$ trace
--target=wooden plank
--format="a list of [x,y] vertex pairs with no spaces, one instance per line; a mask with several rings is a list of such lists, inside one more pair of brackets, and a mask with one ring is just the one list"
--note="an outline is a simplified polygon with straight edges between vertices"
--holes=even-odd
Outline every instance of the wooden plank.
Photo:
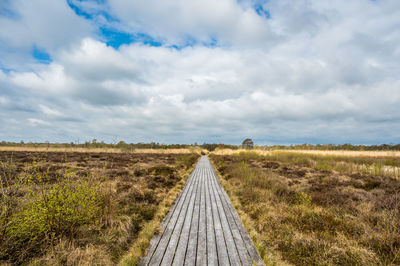
[[[195,179],[194,186],[189,199],[185,201],[184,205],[182,207],[184,211],[181,212],[176,223],[176,225],[172,233],[168,244],[161,262],[164,265],[171,265],[173,261],[176,251],[177,246],[180,240],[180,236],[184,226],[186,223],[187,229],[190,224],[192,209],[193,204],[194,206],[194,200],[199,182],[198,174],[192,177]],[[183,255],[184,257],[185,252],[179,254],[179,256]],[[189,213],[190,217],[187,217]],[[188,219],[189,223],[187,221]]]
[[209,181],[208,182],[208,186],[210,197],[212,212],[213,213],[214,225],[216,244],[217,248],[218,260],[219,265],[230,265],[230,263],[227,249],[223,230],[220,217],[216,203],[216,200],[212,191],[211,184],[211,180],[212,176],[209,170],[206,175]]
[[196,261],[196,265],[206,265],[207,263],[207,229],[206,208],[206,183],[205,179],[206,179],[205,175],[203,173],[203,185],[201,190],[200,207],[199,212],[198,231],[197,244]]
[[171,216],[171,219],[163,233],[163,234],[155,251],[152,255],[149,261],[148,265],[159,265],[163,258],[172,234],[176,226],[178,219],[179,218],[181,213],[185,210],[184,206],[189,200],[191,196],[191,191],[192,191],[194,187],[195,179],[193,174],[192,179],[194,179],[191,183],[185,196],[179,203],[177,207],[177,211]]
[[[240,217],[231,202],[228,195],[224,189],[222,189],[222,194],[225,198],[228,204],[227,204],[236,223],[242,238],[246,246],[246,248],[254,264],[259,265],[264,265],[264,264],[250,236],[247,231],[244,227]],[[222,186],[217,178],[218,185],[222,188]],[[213,168],[215,176],[216,174]]]
[[157,248],[159,244],[161,239],[165,232],[165,228],[167,227],[171,220],[171,218],[174,213],[179,211],[179,207],[182,203],[187,194],[193,179],[192,177],[196,171],[196,167],[195,169],[189,177],[184,187],[179,195],[175,201],[168,214],[164,219],[161,225],[162,231],[161,233],[156,234],[150,242],[147,254],[147,256],[143,257],[139,264],[140,265],[148,265],[150,261],[152,256]]
[[[204,177],[203,172],[202,170],[199,176],[200,186],[200,187],[197,193],[194,207],[190,230],[189,236],[187,244],[186,252],[185,256],[184,265],[195,265],[196,263],[197,247],[199,232],[199,217],[200,213],[201,195],[202,189],[204,185]],[[175,261],[174,259],[174,263],[175,265]]]
[[221,198],[219,197],[218,193],[214,184],[215,182],[216,177],[212,171],[210,167],[208,167],[208,171],[210,172],[211,180],[211,190],[214,195],[215,201],[219,215],[225,242],[225,244],[227,248],[230,264],[236,266],[241,265],[241,262],[239,254],[237,250],[236,244],[234,239],[232,233],[230,226],[228,222],[226,214],[222,204]]
[[[194,240],[197,240],[197,226],[198,218],[196,215],[196,204],[197,206],[197,215],[198,213],[198,200],[202,183],[201,175],[202,171],[200,171],[196,178],[198,182],[197,189],[191,193],[194,194],[190,203],[188,209],[182,229],[179,235],[179,238],[176,250],[174,254],[173,261],[172,265],[188,265],[185,262],[185,258],[187,254],[189,246],[189,242],[190,238],[189,237],[193,228],[194,228],[195,238]],[[169,261],[165,261],[165,263],[169,265]],[[192,248],[194,251],[196,246],[190,248]],[[196,244],[197,241],[192,242],[192,243]],[[195,257],[195,251],[194,254]]]
[[217,193],[220,200],[221,200],[224,211],[226,215],[226,218],[230,228],[235,246],[239,255],[240,259],[240,263],[244,265],[251,265],[252,261],[250,255],[247,250],[246,245],[243,240],[236,222],[232,214],[225,197],[224,196],[222,192],[223,188],[222,187],[217,180],[217,175],[213,180],[213,185]]
[[208,176],[205,175],[205,195],[206,203],[205,201],[206,213],[206,239],[207,243],[206,247],[207,255],[207,265],[218,265],[218,253],[216,244],[215,231],[214,219],[213,215],[211,199],[209,187],[209,180]]

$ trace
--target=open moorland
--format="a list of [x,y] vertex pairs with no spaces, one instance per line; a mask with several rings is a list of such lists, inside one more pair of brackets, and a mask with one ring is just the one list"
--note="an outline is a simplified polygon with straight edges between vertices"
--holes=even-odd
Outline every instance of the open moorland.
[[123,262],[135,264],[143,254],[149,242],[183,185],[185,180],[198,158],[198,154],[161,153],[49,152],[14,151],[0,151],[0,264],[75,265],[111,265]]
[[400,265],[400,184],[398,168],[400,164],[400,157],[346,156],[313,154],[286,152],[271,152],[263,155],[256,152],[233,153],[229,155],[220,155],[214,154],[210,156],[220,175],[222,183],[230,196],[264,260],[268,264],[313,265]]
[[[57,265],[136,265],[146,251],[150,240],[159,229],[162,220],[172,205],[199,157],[199,153],[190,153],[190,149],[166,150],[133,151],[125,152],[121,150],[112,151],[83,149],[78,151],[29,150],[12,149],[0,151],[0,240],[0,264]],[[346,151],[261,151],[217,150],[209,155],[224,186],[265,263],[283,265],[400,265],[400,157],[396,152]]]

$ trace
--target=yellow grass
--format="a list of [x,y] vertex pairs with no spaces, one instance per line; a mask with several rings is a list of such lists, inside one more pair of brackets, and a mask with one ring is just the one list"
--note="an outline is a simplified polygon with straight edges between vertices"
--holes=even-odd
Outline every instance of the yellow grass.
[[[335,150],[278,150],[280,149],[272,150],[267,150],[255,149],[251,152],[255,152],[261,155],[270,155],[274,152],[284,152],[301,153],[306,154],[325,155],[340,156],[357,157],[361,156],[378,157],[400,157],[400,151],[357,151]],[[216,149],[213,153],[217,155],[229,155],[236,154],[242,152],[249,151],[242,149],[235,150],[229,149]]]
[[124,153],[128,152],[133,153],[158,153],[167,154],[165,153],[174,154],[188,154],[194,152],[200,153],[201,150],[196,148],[190,149],[135,149],[131,151],[127,151],[115,148],[60,148],[48,147],[50,148],[36,147],[9,147],[3,146],[5,147],[0,147],[0,151],[16,151],[39,152],[71,152],[94,153]]

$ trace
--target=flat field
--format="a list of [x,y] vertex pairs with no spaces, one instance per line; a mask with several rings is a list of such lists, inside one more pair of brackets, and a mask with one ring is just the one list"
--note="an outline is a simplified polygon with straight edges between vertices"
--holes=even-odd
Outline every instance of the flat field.
[[374,156],[363,154],[359,156],[344,156],[313,153],[298,153],[277,151],[263,154],[259,152],[249,152],[215,153],[210,156],[219,173],[223,185],[228,192],[244,223],[250,233],[266,264],[291,265],[400,265],[400,182],[398,172],[385,170],[385,166],[398,169],[400,156]]
[[[289,153],[308,154],[329,156],[360,157],[400,157],[400,151],[361,151],[339,150],[294,150],[286,149],[282,150],[276,149],[271,150],[259,149],[255,149],[251,151],[260,155],[269,155],[280,152],[285,153]],[[229,155],[241,153],[248,151],[243,149],[231,150],[233,149],[217,149],[213,154],[220,155]]]
[[135,263],[143,253],[164,215],[165,215],[199,156],[198,154],[173,152],[153,153],[93,152],[38,152],[13,150],[0,152],[0,204],[1,208],[0,219],[0,264],[81,265],[113,265],[122,261]]

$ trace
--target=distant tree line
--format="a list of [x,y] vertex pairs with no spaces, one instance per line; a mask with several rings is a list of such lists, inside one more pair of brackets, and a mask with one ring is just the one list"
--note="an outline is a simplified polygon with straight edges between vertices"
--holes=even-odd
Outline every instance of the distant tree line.
[[13,142],[1,141],[0,146],[21,147],[48,148],[106,148],[115,148],[123,150],[146,149],[186,149],[192,147],[198,147],[212,151],[218,148],[224,148],[237,149],[240,147],[235,145],[217,144],[210,144],[206,143],[202,144],[162,144],[154,142],[146,143],[138,142],[140,143],[127,143],[123,141],[114,144],[108,143],[103,142],[105,141],[98,142],[95,138],[91,141],[86,141],[83,143],[77,143],[73,142],[67,143],[51,143],[47,141],[43,143],[25,142],[24,141],[18,142]]
[[207,143],[198,146],[209,151],[213,151],[217,148],[222,149],[239,149],[240,146],[235,145],[221,144],[205,144]]
[[162,144],[153,142],[149,143],[127,143],[123,141],[118,141],[120,142],[114,144],[108,143],[103,142],[105,141],[98,142],[95,138],[91,141],[86,141],[83,143],[69,142],[71,143],[52,143],[48,142],[40,143],[28,142],[26,143],[22,141],[20,142],[8,142],[4,141],[0,142],[0,146],[31,147],[40,148],[38,147],[47,148],[68,148],[72,147],[77,148],[107,148],[130,149],[181,149],[188,148],[194,145],[180,144]]
[[[95,139],[81,143],[72,142],[68,143],[54,143],[46,142],[42,143],[24,142],[13,142],[1,141],[0,146],[30,147],[43,148],[71,148],[69,147],[78,148],[115,148],[123,150],[146,149],[185,149],[193,147],[199,147],[209,151],[213,151],[218,148],[221,149],[237,149],[242,148],[242,145],[234,145],[210,143],[196,144],[198,143],[190,144],[163,144],[154,142],[146,143],[138,142],[140,143],[128,143],[121,141],[113,144],[111,143],[106,143],[103,141],[99,142]],[[343,144],[335,145],[337,144],[319,144],[315,145],[309,144],[298,144],[294,145],[266,145],[264,146],[254,145],[254,148],[269,150],[281,149],[294,150],[346,150],[361,151],[384,150],[388,151],[393,150],[400,150],[400,144],[363,145]]]
[[400,144],[391,144],[369,145],[364,145],[342,144],[319,144],[315,145],[309,144],[299,144],[295,145],[280,145],[266,146],[262,146],[262,148],[269,149],[275,149],[308,150],[344,150],[361,151],[384,150],[400,150]]

